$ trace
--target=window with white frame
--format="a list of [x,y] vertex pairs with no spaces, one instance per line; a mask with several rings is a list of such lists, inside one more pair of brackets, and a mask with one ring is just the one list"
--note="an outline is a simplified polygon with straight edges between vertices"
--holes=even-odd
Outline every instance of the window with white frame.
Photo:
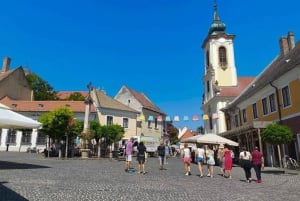
[[47,135],[43,133],[39,132],[38,135],[36,144],[39,145],[45,145],[47,142]]
[[7,134],[7,138],[6,143],[9,144],[15,144],[16,142],[16,137],[17,131],[14,129],[9,129]]
[[275,94],[274,93],[269,96],[270,111],[270,112],[274,112],[278,109],[276,109],[276,105]]
[[262,107],[263,111],[263,114],[266,115],[269,113],[268,106],[267,98],[263,98],[262,101],[262,105],[263,109]]
[[242,116],[244,124],[246,121],[247,123],[247,116],[246,109],[243,109],[242,112]]
[[252,104],[253,118],[253,119],[257,119],[258,117],[257,106],[255,102],[254,104]]
[[106,126],[107,125],[112,125],[113,123],[113,116],[107,116]]
[[128,118],[123,118],[123,128],[128,128],[129,127],[128,124],[129,126],[129,122]]
[[282,92],[283,106],[286,107],[291,105],[290,95],[289,88],[290,87],[286,86],[282,88]]
[[22,141],[21,139],[22,143],[23,144],[29,144],[27,145],[31,144],[32,132],[32,130],[24,130],[22,134]]

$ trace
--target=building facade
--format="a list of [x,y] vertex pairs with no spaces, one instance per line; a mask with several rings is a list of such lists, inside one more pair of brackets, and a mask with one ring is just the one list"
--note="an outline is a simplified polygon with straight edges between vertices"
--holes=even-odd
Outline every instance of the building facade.
[[234,40],[235,36],[225,32],[226,26],[221,20],[218,14],[216,3],[214,6],[214,17],[207,36],[203,42],[202,47],[204,54],[204,73],[203,80],[204,90],[202,108],[205,133],[214,133],[218,134],[226,131],[225,114],[220,110],[232,101],[254,78],[248,77],[237,77],[237,72],[235,64],[234,51]]
[[[221,135],[238,141],[242,144],[246,146],[251,150],[256,146],[260,147],[266,157],[266,161],[270,164],[280,166],[283,155],[288,155],[299,160],[300,140],[300,127],[299,123],[300,117],[300,98],[299,94],[300,88],[300,43],[295,44],[293,32],[288,32],[287,36],[281,37],[279,41],[281,53],[265,68],[247,88],[246,90],[237,97],[228,105],[223,109],[226,119],[228,131],[221,133]],[[277,154],[273,146],[261,141],[261,131],[271,122],[276,122],[280,124],[288,126],[293,131],[293,138],[291,143],[281,145],[281,155]]]
[[[139,116],[137,120],[137,123],[135,135],[142,136],[140,135],[149,136],[154,136],[157,140],[161,140],[167,134],[166,122],[165,119],[166,115],[161,109],[154,105],[146,95],[142,93],[139,93],[123,85],[114,98],[116,100],[139,112]],[[130,136],[125,137],[131,137]]]

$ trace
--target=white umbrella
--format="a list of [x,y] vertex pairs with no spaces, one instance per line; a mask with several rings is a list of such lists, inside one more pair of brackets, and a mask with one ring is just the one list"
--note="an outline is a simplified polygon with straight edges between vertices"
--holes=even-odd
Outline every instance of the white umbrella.
[[211,144],[227,144],[231,146],[236,146],[240,145],[236,142],[223,137],[216,134],[205,134],[203,135],[198,135],[188,138],[182,140],[182,142],[190,143],[194,143]]
[[43,125],[41,123],[25,116],[15,112],[11,110],[6,106],[0,103],[0,128],[39,128]]

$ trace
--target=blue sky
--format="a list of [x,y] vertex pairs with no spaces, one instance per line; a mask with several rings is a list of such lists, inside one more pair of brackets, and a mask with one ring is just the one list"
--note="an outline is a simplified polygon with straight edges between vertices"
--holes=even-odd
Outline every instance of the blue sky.
[[[114,97],[120,88],[125,85],[139,92],[143,92],[159,107],[167,114],[171,116],[180,115],[181,121],[173,124],[179,128],[186,126],[192,130],[203,124],[202,121],[183,121],[183,116],[187,115],[191,119],[193,115],[201,116],[202,91],[202,78],[204,71],[203,53],[201,46],[207,34],[213,18],[213,6],[214,0],[65,0],[11,0],[1,2],[0,21],[1,25],[0,38],[0,58],[7,56],[12,58],[11,68],[15,68],[21,65],[28,68],[48,82],[56,91],[69,90],[87,90],[86,86],[90,81],[95,88],[104,89],[109,96]],[[227,25],[226,32],[237,36],[234,41],[236,65],[238,76],[256,76],[266,67],[279,52],[279,37],[286,35],[289,30],[294,32],[296,41],[300,39],[299,0],[282,1],[276,0],[270,1],[254,0],[250,1],[224,0],[218,0],[218,11],[222,21]]]

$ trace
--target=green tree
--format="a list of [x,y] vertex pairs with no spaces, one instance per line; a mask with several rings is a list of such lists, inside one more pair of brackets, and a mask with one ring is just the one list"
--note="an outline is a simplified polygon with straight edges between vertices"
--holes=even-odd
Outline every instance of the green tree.
[[293,134],[290,128],[286,126],[275,123],[270,123],[262,132],[262,140],[269,143],[273,145],[277,145],[279,159],[280,167],[282,167],[281,154],[279,145],[291,142]]
[[55,140],[61,140],[63,136],[67,135],[74,134],[72,129],[76,124],[74,121],[74,116],[73,112],[70,108],[66,107],[61,107],[57,109],[44,114],[37,119],[43,124],[41,131],[48,135],[51,138]]
[[70,94],[70,96],[65,100],[80,101],[84,101],[85,99],[85,97],[79,92],[74,92]]
[[26,77],[32,90],[33,90],[34,100],[57,100],[56,92],[54,91],[52,86],[46,81],[44,80],[40,77],[35,74],[28,74]]

